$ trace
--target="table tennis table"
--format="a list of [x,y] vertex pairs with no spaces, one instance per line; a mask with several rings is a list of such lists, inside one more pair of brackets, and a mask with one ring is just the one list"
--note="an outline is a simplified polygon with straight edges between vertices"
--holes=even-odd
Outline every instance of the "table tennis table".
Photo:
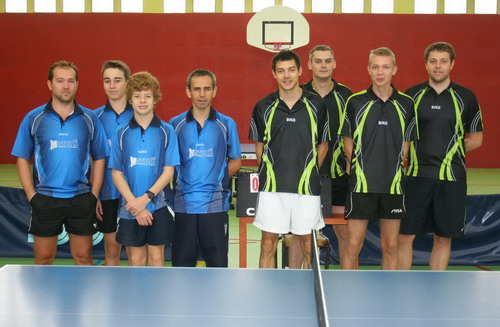
[[[259,326],[317,326],[312,270],[287,270],[200,268],[88,267],[64,266],[36,266],[8,265],[0,268],[0,326],[75,326],[93,327],[98,326],[142,326]],[[441,327],[500,326],[500,272],[360,271],[322,270],[330,326],[388,326],[437,326]]]

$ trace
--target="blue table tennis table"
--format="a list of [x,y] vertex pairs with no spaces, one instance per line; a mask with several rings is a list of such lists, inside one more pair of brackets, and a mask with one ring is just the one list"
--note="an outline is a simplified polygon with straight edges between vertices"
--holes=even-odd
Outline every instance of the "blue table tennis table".
[[[0,326],[76,326],[92,327],[97,326],[141,326],[251,326],[255,327],[278,326],[317,326],[312,270],[284,270],[185,268],[84,267],[68,266],[6,266],[0,268]],[[417,271],[398,272],[378,271],[332,271],[322,271],[330,326],[387,326],[437,326],[441,327],[500,326],[500,272],[439,272]]]

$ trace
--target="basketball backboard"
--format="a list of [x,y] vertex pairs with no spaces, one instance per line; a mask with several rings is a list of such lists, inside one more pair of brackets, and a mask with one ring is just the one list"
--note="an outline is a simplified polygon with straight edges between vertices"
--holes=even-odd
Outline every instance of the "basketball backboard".
[[309,44],[309,25],[306,19],[298,12],[291,8],[280,5],[276,5],[264,9],[256,13],[250,20],[247,25],[247,43],[257,48],[272,52],[278,52],[285,49],[293,49]]

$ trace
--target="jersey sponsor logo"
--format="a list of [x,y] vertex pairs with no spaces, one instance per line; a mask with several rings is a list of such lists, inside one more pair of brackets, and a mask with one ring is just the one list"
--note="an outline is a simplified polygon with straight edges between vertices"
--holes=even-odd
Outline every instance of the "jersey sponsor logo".
[[286,118],[286,121],[289,122],[296,122],[296,118]]
[[404,211],[401,209],[393,209],[392,208],[391,213],[401,213]]
[[386,125],[384,126],[388,125],[388,122],[387,121],[378,121],[378,125]]
[[441,108],[441,106],[439,105],[431,105],[431,110],[440,110]]
[[60,133],[57,135],[62,136],[67,136],[70,134],[66,133]]
[[213,148],[207,149],[201,150],[203,149],[194,149],[190,148],[189,151],[189,158],[198,157],[206,158],[210,158],[214,156],[213,153]]
[[139,166],[156,166],[156,157],[143,158],[131,157],[130,158],[130,167]]
[[50,140],[50,150],[58,149],[75,149],[79,148],[79,144],[78,139],[74,139],[74,140],[63,141],[55,140]]
[[137,151],[137,153],[142,154],[148,153],[148,151],[146,150],[139,150],[141,151]]

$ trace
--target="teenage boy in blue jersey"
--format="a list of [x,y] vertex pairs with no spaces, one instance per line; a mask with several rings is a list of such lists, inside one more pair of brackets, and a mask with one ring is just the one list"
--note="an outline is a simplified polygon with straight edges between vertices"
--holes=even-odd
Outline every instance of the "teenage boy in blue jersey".
[[[95,112],[104,127],[108,141],[111,144],[112,137],[118,128],[128,124],[134,113],[132,106],[127,100],[126,93],[126,83],[130,76],[130,69],[124,62],[117,60],[109,60],[104,62],[101,71],[103,83],[103,88],[108,98],[107,104],[95,110]],[[120,194],[116,188],[112,180],[112,169],[107,167],[105,174],[104,181],[97,206],[97,224],[98,230],[104,234],[105,265],[112,266],[120,265],[121,244],[116,241],[117,217]]]
[[173,265],[195,267],[200,249],[208,267],[228,267],[228,215],[230,192],[230,177],[235,174],[241,166],[241,153],[236,124],[231,118],[220,113],[212,108],[211,103],[217,92],[216,79],[215,75],[209,71],[202,69],[198,69],[188,74],[186,91],[187,95],[192,101],[192,107],[186,112],[174,118],[170,121],[178,136],[181,164],[177,169],[174,208],[176,215],[176,235],[173,245]]
[[[11,154],[17,157],[17,165],[20,181],[30,202],[32,210],[29,232],[34,235],[34,252],[36,264],[52,264],[57,251],[57,236],[62,232],[63,224],[69,234],[71,253],[77,265],[92,265],[92,235],[95,231],[95,214],[97,198],[101,188],[104,174],[105,158],[110,154],[103,127],[94,112],[77,104],[74,99],[78,86],[78,70],[74,64],[64,61],[58,61],[49,68],[47,85],[53,94],[49,102],[29,112],[22,122]],[[94,162],[92,183],[90,183],[91,158]],[[30,161],[33,155],[34,160],[33,175],[30,166]]]
[[164,266],[164,247],[173,240],[174,229],[172,213],[166,202],[164,189],[171,180],[174,172],[174,166],[179,165],[179,159],[177,139],[173,128],[155,115],[153,110],[161,96],[158,80],[148,72],[140,72],[131,76],[127,83],[126,93],[134,111],[133,117],[128,124],[119,128],[116,132],[112,142],[112,147],[109,165],[112,169],[112,175],[113,181],[121,195],[118,229],[116,237],[118,242],[126,246],[130,266],[162,266]]

